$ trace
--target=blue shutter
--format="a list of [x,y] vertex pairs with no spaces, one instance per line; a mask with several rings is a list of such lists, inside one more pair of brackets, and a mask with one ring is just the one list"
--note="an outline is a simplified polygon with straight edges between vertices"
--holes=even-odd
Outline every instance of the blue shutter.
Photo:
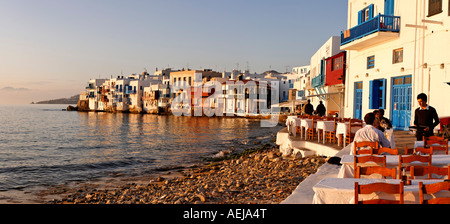
[[370,80],[369,102],[369,109],[379,109],[379,92],[380,88],[379,84],[380,84],[379,80],[372,80],[371,82]]
[[394,14],[394,0],[385,0],[385,15],[393,16]]
[[381,93],[382,91],[381,100],[382,104],[380,106],[379,104],[379,109],[386,109],[386,79],[381,79],[383,80],[379,80],[381,84],[380,89]]
[[369,19],[372,19],[374,16],[374,4],[371,4],[369,7]]
[[362,23],[362,11],[359,11],[358,14],[358,25]]

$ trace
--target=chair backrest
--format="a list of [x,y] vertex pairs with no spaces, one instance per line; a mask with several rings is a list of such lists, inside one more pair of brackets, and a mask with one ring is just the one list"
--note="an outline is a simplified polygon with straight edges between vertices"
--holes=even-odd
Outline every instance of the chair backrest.
[[384,178],[382,179],[386,179],[386,177],[391,177],[392,179],[396,179],[397,175],[396,174],[397,169],[395,168],[390,169],[385,167],[376,166],[360,167],[358,165],[357,170],[357,171],[355,174],[355,178],[361,178],[361,175],[368,175],[375,174],[379,174]]
[[450,198],[446,197],[436,197],[436,195],[434,195],[432,199],[426,200],[424,200],[424,195],[427,194],[435,194],[440,191],[450,191],[450,183],[448,182],[443,182],[431,184],[423,184],[423,182],[419,182],[419,196],[420,204],[450,204]]
[[398,169],[399,173],[399,179],[401,179],[402,171],[403,164],[408,163],[416,162],[427,163],[429,167],[430,166],[432,165],[432,155],[407,155],[405,156],[399,155],[399,165]]
[[[355,191],[354,189],[355,197],[355,204],[403,204],[404,202],[404,185],[402,181],[399,184],[380,183],[376,183],[365,185],[361,185],[360,186],[358,182],[355,182]],[[384,192],[388,194],[399,194],[399,200],[379,199],[375,199],[363,201],[359,201],[359,195],[362,194],[370,194],[374,192]]]
[[[373,150],[379,148],[379,143],[377,142],[371,142],[366,141],[362,142],[354,142],[353,149],[353,153],[354,155],[367,154],[373,154]],[[370,149],[357,149],[364,147],[370,147]]]
[[443,137],[431,136],[429,137],[423,137],[424,142],[424,146],[425,148],[430,147],[435,144],[439,145],[437,146],[433,146],[437,150],[445,150],[445,153],[448,154],[448,141],[447,139],[443,139]]
[[445,140],[445,139],[444,137],[432,136],[427,137],[423,136],[423,139],[424,143],[427,143],[427,141],[436,140]]
[[433,154],[433,148],[425,148],[417,147],[419,148],[415,148],[415,152],[418,153],[418,152],[422,154],[434,155]]
[[373,150],[373,154],[379,155],[380,154],[387,153],[391,155],[399,155],[399,153],[398,148],[394,149],[383,147],[382,148],[376,149]]
[[[368,163],[370,162],[375,163],[382,167],[386,167],[386,156],[380,156],[368,155],[360,156],[354,155],[354,165],[353,163],[354,172],[355,176],[357,172],[357,168],[361,165],[358,164],[363,164]],[[373,165],[368,165],[371,166]]]
[[[426,179],[433,179],[431,174],[435,174],[443,176],[447,176],[447,179],[450,178],[450,166],[446,167],[425,166],[411,166],[410,169],[410,173],[411,179],[415,179],[416,176],[424,176],[428,174],[428,178]],[[436,179],[442,179],[440,178],[433,178]]]
[[432,146],[429,148],[431,148],[435,151],[444,151],[447,156],[448,154],[448,142],[447,139],[444,143],[444,145],[440,144],[440,146]]
[[361,120],[357,119],[350,119],[349,122],[349,127],[348,132],[351,133],[352,133],[352,127],[360,127],[362,128],[363,126],[363,122]]

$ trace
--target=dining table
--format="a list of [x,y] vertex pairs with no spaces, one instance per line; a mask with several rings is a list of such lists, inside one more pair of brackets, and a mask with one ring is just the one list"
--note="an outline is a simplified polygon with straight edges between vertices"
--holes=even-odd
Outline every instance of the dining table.
[[307,140],[307,129],[311,128],[314,129],[313,119],[312,119],[304,118],[306,119],[301,119],[300,128],[301,128],[300,132],[300,136],[303,137],[302,134],[302,128],[306,128],[305,129],[304,139]]
[[[341,159],[341,163],[342,165],[337,176],[339,178],[354,178],[354,155],[344,155]],[[450,155],[432,155],[432,166],[443,167],[450,165]],[[386,168],[398,168],[399,162],[399,155],[386,155]],[[363,164],[360,164],[360,166],[373,166],[378,165],[374,163],[371,162]],[[423,163],[417,162],[413,162],[406,165],[415,165],[413,164],[423,165]],[[376,174],[374,178],[378,178]],[[401,155],[404,156],[409,156],[407,155]],[[399,170],[397,170],[398,175]]]
[[316,128],[316,130],[318,138],[318,142],[320,142],[319,133],[321,129],[322,132],[323,140],[323,144],[325,144],[325,139],[326,132],[330,132],[335,131],[335,121],[327,121],[323,120],[321,121],[317,121]]
[[[376,183],[380,183],[399,184],[401,180],[397,179],[368,179],[346,178],[324,178],[313,187],[314,195],[312,203],[315,204],[354,204],[355,188],[355,182],[357,182],[361,185]],[[419,204],[419,182],[423,182],[425,184],[432,184],[446,181],[442,179],[431,180],[423,179],[415,179],[409,184],[404,184],[404,204]],[[367,195],[360,195],[359,200],[382,199],[386,199],[393,200],[393,195],[398,199],[399,196],[395,194],[388,194],[383,192],[377,192]],[[450,192],[446,191],[442,191],[432,195],[424,195],[425,200],[435,197],[450,197]]]
[[289,135],[293,135],[295,137],[297,133],[297,127],[300,127],[301,122],[301,118],[299,118],[296,116],[288,116],[287,120],[286,121],[286,127],[287,125]]
[[[336,128],[336,137],[338,140],[338,146],[341,146],[341,142],[339,136],[339,135],[343,135],[343,139],[342,137],[344,148],[346,145],[346,141],[345,141],[347,133],[348,133],[349,126],[349,122],[338,122]],[[361,126],[352,126],[351,131],[352,133],[356,133],[360,128],[361,130]],[[366,126],[364,122],[363,125],[364,128]]]

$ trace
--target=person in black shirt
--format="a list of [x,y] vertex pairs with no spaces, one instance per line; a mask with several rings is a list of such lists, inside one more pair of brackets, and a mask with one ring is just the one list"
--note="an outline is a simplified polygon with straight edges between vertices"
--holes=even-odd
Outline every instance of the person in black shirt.
[[420,107],[415,110],[415,115],[414,124],[417,129],[416,134],[417,141],[423,141],[423,137],[427,137],[435,135],[433,133],[434,128],[440,123],[438,115],[435,108],[431,107],[432,106],[427,105],[427,95],[423,93],[422,93],[418,95],[417,99]]
[[323,117],[326,113],[326,109],[322,101],[321,100],[318,106],[317,105],[316,111],[318,115],[318,116]]
[[305,107],[305,113],[308,115],[312,115],[314,111],[313,105],[309,102],[311,101],[309,99],[308,102]]

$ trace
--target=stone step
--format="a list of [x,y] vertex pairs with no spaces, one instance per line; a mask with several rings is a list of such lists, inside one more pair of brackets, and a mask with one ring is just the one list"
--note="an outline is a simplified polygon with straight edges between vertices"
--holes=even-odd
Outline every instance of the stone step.
[[293,152],[292,152],[294,156],[299,157],[300,157],[301,154],[301,158],[310,157],[315,156],[316,154],[316,152],[308,149],[302,148],[293,147]]

